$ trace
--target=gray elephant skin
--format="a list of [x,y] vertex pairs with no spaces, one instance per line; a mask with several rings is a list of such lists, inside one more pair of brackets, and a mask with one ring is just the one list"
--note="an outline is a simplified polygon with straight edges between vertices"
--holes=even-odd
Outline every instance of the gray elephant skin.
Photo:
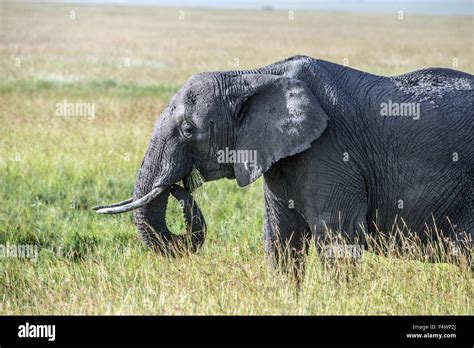
[[[415,232],[423,242],[432,228],[443,232],[446,237],[455,242],[463,238],[471,241],[474,225],[474,192],[473,183],[474,137],[473,129],[474,75],[446,68],[428,68],[393,77],[378,76],[329,62],[305,56],[295,56],[255,70],[197,73],[177,92],[159,118],[138,174],[133,198],[113,205],[95,207],[99,213],[114,214],[133,210],[135,223],[145,242],[156,250],[170,254],[180,244],[194,251],[204,242],[205,219],[190,195],[192,174],[196,169],[205,181],[223,178],[235,179],[240,187],[248,185],[263,175],[265,210],[264,225],[265,249],[271,260],[281,261],[278,255],[286,255],[284,259],[301,266],[310,239],[324,242],[330,230],[336,231],[350,242],[365,245],[368,236],[391,233],[395,224],[402,224],[405,230]],[[188,239],[171,233],[165,223],[166,204],[170,193],[182,201],[188,229]],[[182,181],[186,187],[177,186]]]

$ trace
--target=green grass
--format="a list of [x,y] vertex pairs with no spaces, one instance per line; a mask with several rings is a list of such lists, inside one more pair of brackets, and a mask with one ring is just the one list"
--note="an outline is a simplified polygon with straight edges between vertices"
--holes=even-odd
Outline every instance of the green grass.
[[110,79],[99,81],[82,81],[78,82],[70,81],[55,81],[39,79],[37,80],[28,80],[6,80],[0,81],[0,93],[5,94],[22,93],[30,96],[37,93],[63,94],[69,97],[90,97],[94,95],[99,95],[106,94],[110,96],[127,97],[160,96],[166,99],[171,98],[179,89],[180,85],[160,84],[148,84],[118,83],[117,81]]
[[[367,252],[359,266],[348,265],[328,270],[321,265],[313,247],[302,289],[299,295],[291,281],[269,270],[264,256],[262,232],[263,204],[261,179],[244,189],[227,180],[207,183],[196,192],[195,196],[207,220],[208,237],[204,246],[196,255],[177,259],[168,259],[154,254],[144,246],[135,229],[131,215],[100,216],[89,210],[92,206],[126,199],[131,195],[137,171],[158,115],[170,98],[191,73],[206,70],[233,69],[233,57],[240,56],[241,68],[257,67],[297,53],[308,54],[339,62],[347,55],[357,67],[376,73],[401,73],[413,68],[436,65],[450,67],[452,57],[459,57],[460,69],[472,72],[472,50],[469,18],[410,17],[402,24],[387,16],[307,13],[298,13],[295,22],[288,22],[283,12],[186,10],[186,21],[177,23],[174,9],[144,8],[125,8],[79,6],[77,22],[72,23],[62,18],[68,6],[3,5],[5,21],[0,57],[0,224],[0,244],[34,244],[40,247],[37,261],[7,258],[0,260],[0,314],[472,314],[473,284],[472,275],[467,269],[446,263],[432,264],[401,257],[382,257]],[[96,118],[55,116],[55,104],[65,100],[96,103]],[[184,226],[178,205],[173,200],[166,217],[175,232]],[[266,26],[278,27],[280,40],[271,40]],[[379,33],[381,26],[398,40],[391,42]],[[123,69],[121,58],[132,56],[132,68]],[[23,57],[21,68],[13,66],[15,56]],[[431,49],[445,44],[442,52]],[[339,27],[331,26],[334,21],[342,23]],[[125,30],[122,23],[131,23]]]

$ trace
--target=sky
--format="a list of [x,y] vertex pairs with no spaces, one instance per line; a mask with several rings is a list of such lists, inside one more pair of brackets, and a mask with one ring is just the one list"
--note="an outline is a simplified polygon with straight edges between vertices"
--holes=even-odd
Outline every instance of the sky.
[[194,7],[229,8],[246,8],[251,9],[272,8],[276,10],[300,10],[304,9],[311,10],[355,12],[378,12],[382,13],[397,12],[401,10],[407,13],[422,14],[455,15],[474,15],[474,0],[293,0],[221,0],[117,0],[66,0],[62,1],[52,1],[56,2],[104,3],[127,5],[137,4],[148,5],[161,5],[181,7],[191,6]]

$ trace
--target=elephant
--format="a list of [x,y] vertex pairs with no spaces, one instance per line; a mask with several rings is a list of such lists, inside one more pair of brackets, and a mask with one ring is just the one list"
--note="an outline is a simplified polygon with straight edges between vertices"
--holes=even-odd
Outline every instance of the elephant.
[[[192,76],[166,106],[158,120],[139,171],[132,199],[112,205],[95,207],[99,214],[112,214],[133,211],[135,224],[146,243],[158,251],[173,254],[172,248],[180,244],[196,251],[204,241],[206,227],[203,215],[191,197],[193,173],[198,173],[205,182],[222,178],[235,179],[241,188],[263,176],[265,252],[273,263],[295,264],[298,269],[303,268],[310,240],[325,243],[329,230],[337,231],[350,242],[366,246],[368,236],[391,233],[395,223],[400,222],[424,241],[430,228],[443,231],[454,243],[466,238],[471,247],[474,224],[474,139],[473,135],[474,79],[472,74],[445,68],[427,68],[396,76],[379,76],[327,61],[299,55],[256,69],[198,73]],[[189,233],[179,237],[168,230],[164,220],[169,193],[181,197]]]

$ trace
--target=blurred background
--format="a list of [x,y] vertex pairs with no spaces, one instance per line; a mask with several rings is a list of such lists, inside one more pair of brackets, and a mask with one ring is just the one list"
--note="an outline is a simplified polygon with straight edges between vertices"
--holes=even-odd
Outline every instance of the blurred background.
[[[91,4],[87,0],[77,3],[61,2],[56,4],[16,3],[1,3],[2,35],[0,51],[2,58],[1,76],[26,79],[65,80],[111,79],[147,83],[181,84],[193,73],[202,71],[257,67],[297,54],[304,54],[380,74],[397,74],[421,67],[432,66],[454,67],[466,71],[473,71],[473,24],[474,2],[457,0],[439,1],[387,1],[383,0],[323,1],[276,1],[268,4],[264,1],[142,1],[115,2],[107,1]],[[15,58],[21,58],[22,68],[18,70],[14,63]]]

